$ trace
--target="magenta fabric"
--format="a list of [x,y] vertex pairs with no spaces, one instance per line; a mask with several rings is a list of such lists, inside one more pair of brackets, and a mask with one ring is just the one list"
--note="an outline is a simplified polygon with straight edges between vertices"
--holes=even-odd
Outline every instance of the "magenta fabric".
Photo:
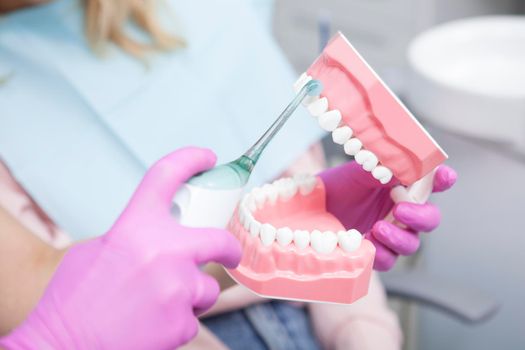
[[10,349],[172,349],[188,341],[196,335],[198,328],[197,316],[212,306],[218,297],[219,287],[215,280],[199,270],[199,265],[214,261],[233,269],[240,261],[241,251],[239,243],[228,231],[219,229],[189,228],[180,226],[170,214],[172,198],[180,185],[193,175],[213,166],[216,158],[211,151],[197,148],[186,148],[171,153],[152,166],[143,179],[126,208],[110,230],[104,235],[90,241],[74,245],[65,255],[37,306],[23,323],[11,333],[0,340],[0,346]]
[[[418,204],[405,202],[394,203],[390,197],[390,189],[399,183],[396,179],[392,179],[388,184],[383,185],[354,161],[320,172],[320,176],[326,188],[327,202],[327,210],[338,218],[347,229],[356,228],[376,246],[376,255],[373,268],[380,271],[385,271],[391,269],[399,255],[412,255],[419,247],[419,239],[418,235],[420,231],[429,232],[438,226],[441,218],[439,209],[431,203]],[[436,170],[433,187],[434,192],[446,191],[456,182],[457,174],[452,168],[442,165]],[[390,223],[382,219],[392,210],[397,224]]]

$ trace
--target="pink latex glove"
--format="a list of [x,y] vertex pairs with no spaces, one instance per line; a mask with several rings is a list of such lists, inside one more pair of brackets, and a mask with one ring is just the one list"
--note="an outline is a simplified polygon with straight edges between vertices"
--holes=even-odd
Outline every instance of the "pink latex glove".
[[[418,231],[429,232],[436,228],[440,222],[440,213],[438,208],[430,203],[420,204],[401,202],[394,204],[390,196],[390,189],[399,183],[394,179],[385,185],[380,184],[373,176],[354,161],[323,171],[320,175],[326,187],[328,211],[337,217],[347,229],[354,228],[363,233],[376,247],[376,254],[373,268],[380,271],[390,270],[399,255],[410,255],[416,252],[420,243],[418,235]],[[438,192],[444,191],[453,186],[457,178],[456,172],[448,166],[441,165],[437,170],[434,178],[433,191]],[[394,217],[401,226],[383,220],[392,208]]]
[[199,270],[199,266],[212,261],[221,263],[230,268],[235,268],[241,258],[241,248],[234,236],[222,229],[187,228],[179,225],[170,214],[172,198],[181,184],[193,175],[214,166],[215,156],[211,151],[197,148],[185,148],[172,153],[157,162],[147,173],[124,211],[108,233],[93,240],[75,245],[66,253],[39,303],[22,325],[0,341],[0,345],[10,349],[166,349],[170,350],[186,342],[196,335],[198,327],[197,315],[211,307],[219,296],[219,286],[215,279]]

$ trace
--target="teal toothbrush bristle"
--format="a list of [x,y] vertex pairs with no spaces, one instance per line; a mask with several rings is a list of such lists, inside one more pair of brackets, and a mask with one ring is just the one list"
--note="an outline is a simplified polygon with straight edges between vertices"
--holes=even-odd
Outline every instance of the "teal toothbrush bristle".
[[310,86],[307,90],[307,94],[310,96],[316,96],[320,95],[323,90],[323,86],[321,82],[317,80],[313,80],[310,82]]

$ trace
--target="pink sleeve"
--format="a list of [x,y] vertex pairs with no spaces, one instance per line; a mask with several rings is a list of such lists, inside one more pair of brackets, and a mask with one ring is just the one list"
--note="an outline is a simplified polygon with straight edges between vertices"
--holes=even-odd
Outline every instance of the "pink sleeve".
[[316,334],[324,349],[349,350],[357,349],[362,350],[374,349],[391,350],[401,350],[403,337],[397,317],[389,308],[387,304],[385,291],[376,273],[373,273],[368,295],[362,299],[350,305],[314,304],[309,304],[310,315]]

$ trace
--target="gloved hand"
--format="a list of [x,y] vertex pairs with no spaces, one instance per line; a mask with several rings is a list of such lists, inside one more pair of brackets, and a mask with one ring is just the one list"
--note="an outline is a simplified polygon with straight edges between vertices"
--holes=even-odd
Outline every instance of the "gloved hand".
[[[383,185],[354,161],[326,170],[319,174],[326,188],[327,204],[327,210],[338,218],[347,229],[356,228],[376,246],[376,254],[373,268],[380,271],[390,270],[399,255],[410,255],[416,252],[419,247],[418,231],[429,232],[436,228],[440,221],[440,213],[438,208],[430,203],[420,204],[404,202],[394,203],[390,196],[390,189],[399,183],[394,179],[387,184]],[[433,192],[440,192],[449,189],[456,182],[457,176],[456,172],[448,166],[442,165],[436,170],[433,187]],[[396,224],[383,220],[392,208]]]
[[126,208],[114,225],[105,235],[87,242],[75,245],[66,253],[39,303],[22,325],[0,341],[0,345],[12,349],[172,349],[186,342],[196,335],[198,324],[196,316],[211,307],[218,297],[219,287],[214,279],[199,270],[199,265],[212,261],[221,263],[230,268],[235,268],[241,258],[241,248],[234,236],[222,229],[187,228],[179,225],[170,214],[172,198],[180,185],[193,175],[214,166],[215,156],[211,151],[197,148],[186,148],[174,152],[160,160],[148,171]]

